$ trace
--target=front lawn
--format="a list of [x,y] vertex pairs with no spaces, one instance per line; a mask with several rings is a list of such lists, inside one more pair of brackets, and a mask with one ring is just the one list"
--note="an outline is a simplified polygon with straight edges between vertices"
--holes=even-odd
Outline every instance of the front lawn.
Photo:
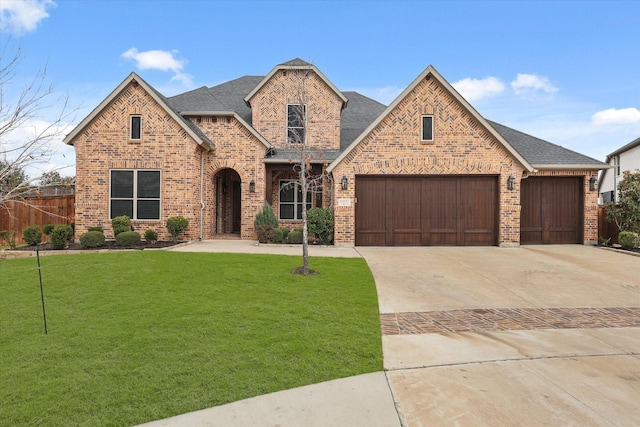
[[381,341],[375,287],[371,274],[363,259],[312,258],[311,266],[320,274],[308,277],[289,274],[290,269],[301,264],[300,257],[257,255],[148,251],[98,254],[48,256],[41,258],[49,334],[44,335],[36,258],[0,261],[0,425],[86,426],[103,425],[129,426],[275,391],[382,369]]

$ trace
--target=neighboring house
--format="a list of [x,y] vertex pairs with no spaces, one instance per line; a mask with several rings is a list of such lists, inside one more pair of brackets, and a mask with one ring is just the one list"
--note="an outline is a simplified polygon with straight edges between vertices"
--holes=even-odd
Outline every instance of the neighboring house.
[[[304,133],[312,152],[312,168],[327,175],[321,192],[310,194],[308,207],[325,206],[334,210],[336,245],[501,245],[597,242],[597,195],[594,181],[603,163],[483,118],[432,66],[427,67],[388,107],[355,92],[340,91],[315,66],[296,58],[273,68],[266,76],[246,76],[210,88],[204,87],[167,99],[133,72],[64,139],[76,148],[76,228],[78,235],[95,225],[108,225],[112,216],[128,214],[137,230],[156,229],[164,239],[169,237],[164,227],[167,217],[181,215],[189,220],[186,239],[209,239],[234,233],[245,239],[255,239],[254,218],[266,201],[273,207],[283,227],[299,227],[302,193],[296,185],[292,161],[297,158],[295,137]],[[304,82],[305,101],[300,104],[300,74],[307,76]],[[308,125],[304,128],[296,113],[304,113]]]
[[599,181],[599,188],[600,194],[599,203],[602,204],[605,202],[618,201],[619,195],[617,191],[619,182],[622,180],[624,171],[637,172],[640,168],[640,137],[636,139],[610,154],[606,158],[606,163],[611,167],[602,171]]

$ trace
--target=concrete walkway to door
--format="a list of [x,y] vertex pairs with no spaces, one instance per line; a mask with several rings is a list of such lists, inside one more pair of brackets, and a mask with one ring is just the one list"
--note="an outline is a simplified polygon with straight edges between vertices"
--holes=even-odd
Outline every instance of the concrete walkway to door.
[[545,425],[618,426],[637,425],[640,413],[640,258],[593,247],[569,245],[565,246],[526,246],[518,248],[358,248],[372,270],[377,286],[383,332],[384,365],[402,423],[406,426],[447,425],[464,426],[505,425],[534,426]]

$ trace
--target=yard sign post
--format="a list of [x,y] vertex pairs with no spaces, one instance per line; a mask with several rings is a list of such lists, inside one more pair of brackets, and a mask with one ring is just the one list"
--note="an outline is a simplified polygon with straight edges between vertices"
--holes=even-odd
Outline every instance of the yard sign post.
[[40,247],[36,246],[36,250],[38,269],[40,286],[41,298],[43,315],[44,329],[46,335],[48,333],[47,328],[46,315],[45,304],[43,288],[40,260],[39,252],[39,248]]

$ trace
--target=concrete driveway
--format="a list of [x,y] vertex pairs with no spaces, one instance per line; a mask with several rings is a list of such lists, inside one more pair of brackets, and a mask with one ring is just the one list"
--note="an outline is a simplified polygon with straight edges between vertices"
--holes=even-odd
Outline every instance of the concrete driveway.
[[564,246],[529,246],[517,248],[357,248],[369,264],[377,285],[383,333],[384,366],[403,426],[538,426],[542,425],[611,426],[636,426],[640,417],[640,258],[592,247],[568,245]]

